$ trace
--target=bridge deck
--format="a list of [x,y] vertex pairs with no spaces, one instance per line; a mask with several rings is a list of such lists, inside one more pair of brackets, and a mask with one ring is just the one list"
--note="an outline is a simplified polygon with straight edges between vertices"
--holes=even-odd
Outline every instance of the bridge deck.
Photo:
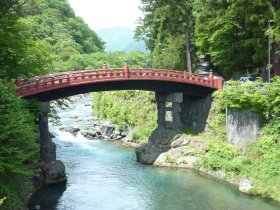
[[[172,84],[192,86],[204,88],[208,88],[214,90],[221,89],[223,80],[221,77],[214,79],[213,75],[205,76],[194,75],[190,73],[181,71],[158,69],[142,69],[138,68],[130,69],[126,66],[124,68],[104,69],[80,71],[76,71],[39,77],[35,77],[22,81],[17,81],[18,87],[18,95],[27,98],[37,97],[38,95],[42,95],[64,89],[70,89],[88,86],[89,85],[93,86],[99,83],[105,83],[111,86],[115,83],[132,84],[132,81],[136,82],[133,88],[140,89],[152,89],[154,88],[137,87],[137,85],[147,85],[147,81],[153,82],[157,82],[158,85],[160,81],[164,84],[170,83],[172,89]],[[142,84],[138,83],[136,81],[142,81]],[[112,86],[112,90],[117,89]],[[125,89],[125,87],[121,87],[120,89]],[[109,90],[110,88],[103,89]]]

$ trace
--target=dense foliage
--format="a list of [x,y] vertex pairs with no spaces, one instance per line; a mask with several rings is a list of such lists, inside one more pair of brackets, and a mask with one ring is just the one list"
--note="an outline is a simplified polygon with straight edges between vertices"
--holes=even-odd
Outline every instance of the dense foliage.
[[256,82],[248,82],[240,84],[239,82],[235,81],[229,81],[223,90],[217,91],[213,95],[219,100],[217,105],[219,110],[225,109],[225,107],[229,108],[238,109],[247,109],[260,114],[264,120],[269,120],[276,117],[279,117],[280,113],[280,107],[279,109],[280,102],[280,98],[279,94],[280,88],[280,77],[274,77],[271,83],[265,83],[260,80]]
[[[275,48],[279,47],[280,36],[279,35],[280,21],[279,16],[280,8],[280,4],[278,0],[271,1],[263,0],[238,0],[234,1],[214,0],[190,0],[176,1],[172,0],[162,1],[142,0],[142,10],[145,16],[139,19],[139,25],[136,31],[136,37],[145,39],[147,48],[153,52],[154,66],[159,67],[188,69],[186,63],[188,59],[188,53],[191,52],[192,61],[196,61],[197,56],[204,55],[211,61],[215,69],[225,76],[231,76],[237,73],[242,74],[258,69],[264,70],[267,64],[268,44],[268,36],[270,35],[272,39],[272,46]],[[275,20],[269,30],[268,20]],[[274,60],[280,56],[275,54]]]
[[0,81],[0,148],[1,146],[0,155],[0,198],[6,196],[9,204],[17,198],[16,188],[18,187],[16,179],[20,176],[24,177],[32,174],[28,167],[28,161],[38,159],[38,154],[39,148],[37,142],[38,139],[35,133],[35,118],[28,108],[31,105],[16,96],[14,84],[10,83],[4,83]]
[[192,6],[193,0],[182,1],[180,0],[156,1],[146,0],[142,0],[142,6],[141,8],[144,13],[144,17],[139,19],[139,25],[136,30],[136,35],[138,38],[143,37],[145,40],[147,49],[153,52],[153,57],[154,67],[181,69],[187,68],[186,61],[191,66],[190,56],[190,49],[189,45],[190,41],[193,36],[193,32],[194,20],[192,10]]
[[102,51],[104,48],[104,42],[99,38],[95,32],[91,30],[85,22],[80,17],[76,17],[68,2],[64,0],[41,0],[39,1],[31,0],[22,5],[22,15],[31,35],[36,39],[40,39],[45,45],[49,47],[49,51],[52,62],[48,67],[52,72],[76,70],[80,68],[85,68],[78,65],[87,59],[94,59],[94,56],[89,57],[86,55]]

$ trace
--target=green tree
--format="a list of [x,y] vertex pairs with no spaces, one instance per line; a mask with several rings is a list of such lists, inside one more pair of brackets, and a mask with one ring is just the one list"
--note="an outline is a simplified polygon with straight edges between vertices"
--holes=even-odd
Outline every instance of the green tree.
[[265,32],[267,28],[267,21],[272,17],[270,1],[262,0],[253,0],[249,1],[245,0],[228,1],[220,0],[216,1],[212,0],[207,1],[199,0],[195,0],[196,19],[196,43],[199,50],[199,54],[205,54],[210,56],[212,62],[220,71],[229,76],[237,72],[244,72],[252,70],[257,67],[264,66],[266,62],[267,48],[267,44]]
[[[153,57],[154,55],[155,65],[158,67],[165,67],[164,63],[169,63],[168,61],[164,61],[165,55],[161,55],[168,51],[163,51],[169,48],[172,57],[176,57],[175,60],[183,60],[183,62],[177,62],[178,68],[183,69],[187,67],[190,71],[192,67],[191,62],[191,51],[194,49],[189,47],[193,47],[192,40],[194,30],[194,17],[192,11],[193,0],[175,1],[160,1],[142,0],[142,6],[141,8],[145,15],[144,17],[139,19],[139,25],[136,30],[136,34],[135,34],[138,38],[142,36],[145,40],[147,48],[154,52]],[[157,60],[161,60],[163,63],[157,63]]]

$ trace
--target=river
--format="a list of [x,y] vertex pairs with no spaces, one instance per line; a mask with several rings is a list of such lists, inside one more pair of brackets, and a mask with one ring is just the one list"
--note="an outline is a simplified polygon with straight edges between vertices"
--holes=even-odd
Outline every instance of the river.
[[[273,210],[280,209],[280,207],[277,203],[256,197],[243,194],[229,184],[225,183],[191,170],[170,168],[163,168],[151,166],[147,166],[137,163],[134,148],[123,147],[119,142],[88,140],[81,135],[74,136],[70,133],[64,132],[50,123],[50,129],[55,135],[54,141],[57,145],[57,158],[65,162],[68,179],[67,184],[49,187],[37,193],[30,201],[30,208],[40,204],[41,209],[50,210],[144,210]],[[93,121],[89,96],[76,96],[77,101],[65,110],[59,110],[59,114],[63,125],[77,124],[84,125]]]

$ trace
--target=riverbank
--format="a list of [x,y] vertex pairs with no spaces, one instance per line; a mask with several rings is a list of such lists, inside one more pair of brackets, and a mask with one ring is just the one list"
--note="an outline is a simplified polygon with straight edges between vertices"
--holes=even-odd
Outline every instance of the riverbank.
[[[198,171],[229,183],[241,192],[246,194],[259,196],[272,199],[279,202],[280,202],[277,185],[279,177],[267,174],[264,178],[265,171],[263,171],[265,166],[261,157],[257,155],[256,151],[260,148],[263,143],[261,139],[257,144],[253,145],[246,150],[242,150],[232,145],[216,140],[211,134],[206,132],[202,133],[194,133],[190,132],[177,135],[171,144],[171,148],[167,151],[161,153],[156,159],[153,164],[154,166],[185,168]],[[272,181],[275,185],[270,185]],[[272,180],[266,180],[270,178]]]

